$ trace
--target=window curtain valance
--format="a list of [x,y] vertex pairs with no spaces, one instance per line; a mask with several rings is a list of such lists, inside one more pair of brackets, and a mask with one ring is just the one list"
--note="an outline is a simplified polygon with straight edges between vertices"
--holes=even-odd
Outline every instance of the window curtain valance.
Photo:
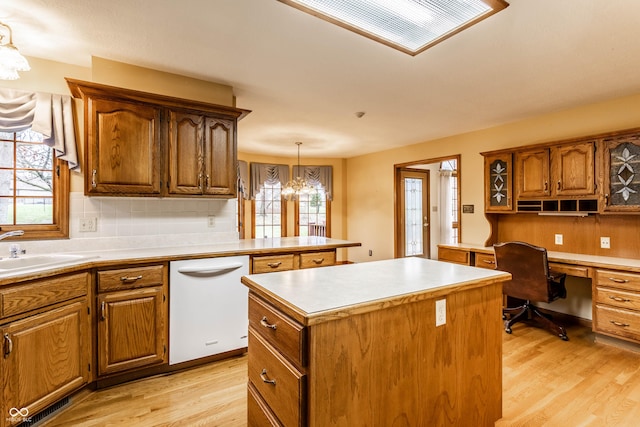
[[44,136],[43,142],[54,149],[57,157],[68,162],[70,170],[80,171],[77,153],[74,122],[73,102],[70,96],[36,92],[28,92],[4,88],[0,88],[0,131],[9,132],[20,132],[30,128],[34,131],[40,133]]
[[243,199],[247,200],[250,198],[249,189],[248,182],[249,184],[249,178],[248,165],[246,161],[238,160],[238,191]]
[[250,167],[251,173],[251,183],[250,198],[255,199],[256,194],[260,193],[262,187],[266,184],[272,185],[279,182],[285,185],[289,180],[289,167],[286,165],[271,164],[255,163],[251,163]]
[[310,184],[314,186],[321,184],[329,200],[333,200],[332,191],[332,184],[333,180],[332,176],[332,166],[300,166],[301,172],[299,170],[298,166],[293,166],[293,175],[296,177],[300,177],[306,180]]

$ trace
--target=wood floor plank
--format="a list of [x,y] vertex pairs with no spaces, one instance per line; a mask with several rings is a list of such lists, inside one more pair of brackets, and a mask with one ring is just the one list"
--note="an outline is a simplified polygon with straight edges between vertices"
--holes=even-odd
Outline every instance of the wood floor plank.
[[[594,333],[582,326],[571,326],[567,328],[570,340],[565,342],[543,330],[525,325],[515,325],[511,335],[503,334],[503,418],[496,423],[496,427],[640,426],[640,354],[594,342]],[[93,427],[122,426],[165,427],[197,426],[246,427],[246,395],[247,373],[246,356],[240,356],[182,372],[140,380],[98,391],[77,402],[42,425],[49,427]]]

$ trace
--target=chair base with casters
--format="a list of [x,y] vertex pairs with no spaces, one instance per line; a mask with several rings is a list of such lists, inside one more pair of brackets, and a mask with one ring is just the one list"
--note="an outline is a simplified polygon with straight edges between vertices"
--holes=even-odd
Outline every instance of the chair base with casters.
[[[539,321],[542,327],[563,340],[568,342],[568,337],[565,328],[553,322],[549,315],[541,312],[536,306],[532,305],[530,301],[527,300],[523,305],[516,307],[503,308],[503,315],[505,330],[506,333],[511,334],[513,325],[518,322],[528,320]],[[507,314],[510,317],[507,319]]]

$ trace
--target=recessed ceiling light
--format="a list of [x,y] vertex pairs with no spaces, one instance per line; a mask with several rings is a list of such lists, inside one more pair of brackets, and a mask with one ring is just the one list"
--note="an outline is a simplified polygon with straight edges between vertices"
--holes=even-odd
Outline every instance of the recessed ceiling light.
[[503,0],[277,0],[281,2],[411,55],[415,55],[490,16],[507,7],[508,3]]

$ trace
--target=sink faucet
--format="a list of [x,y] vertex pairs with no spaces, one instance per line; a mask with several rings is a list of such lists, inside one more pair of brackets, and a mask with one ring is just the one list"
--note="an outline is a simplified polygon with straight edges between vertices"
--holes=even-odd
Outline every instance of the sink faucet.
[[24,232],[23,230],[13,230],[15,231],[11,231],[1,234],[0,236],[0,240],[2,240],[9,237],[21,236],[25,233]]

